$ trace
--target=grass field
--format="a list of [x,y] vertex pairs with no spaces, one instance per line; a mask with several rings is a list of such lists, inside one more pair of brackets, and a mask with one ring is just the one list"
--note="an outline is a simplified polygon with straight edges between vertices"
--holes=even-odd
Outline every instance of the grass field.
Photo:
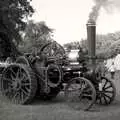
[[[39,98],[37,98],[29,105],[24,106],[18,105],[14,105],[6,103],[1,100],[0,103],[0,120],[118,120],[120,116],[120,71],[119,71],[117,72],[116,73],[115,78],[113,81],[115,84],[117,92],[117,95],[115,100],[111,105],[107,106],[95,106],[94,105],[93,110],[87,112],[81,111],[77,111],[68,107],[64,101],[64,97],[58,95],[57,98],[50,102],[44,102],[39,100]],[[109,74],[106,76],[110,78],[110,75]]]

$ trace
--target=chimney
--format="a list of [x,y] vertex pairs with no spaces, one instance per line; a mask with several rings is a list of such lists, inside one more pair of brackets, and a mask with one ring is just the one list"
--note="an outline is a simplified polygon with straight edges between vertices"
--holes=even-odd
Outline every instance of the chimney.
[[94,64],[95,64],[96,48],[96,24],[94,20],[90,19],[89,19],[87,23],[87,36],[88,50],[88,54],[91,59],[91,63]]

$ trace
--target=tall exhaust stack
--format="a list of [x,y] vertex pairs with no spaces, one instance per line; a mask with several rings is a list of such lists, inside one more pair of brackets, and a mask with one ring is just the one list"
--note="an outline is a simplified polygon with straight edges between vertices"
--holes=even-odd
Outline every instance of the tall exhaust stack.
[[93,19],[89,19],[87,23],[87,36],[88,50],[88,54],[90,58],[91,63],[94,67],[95,64],[96,52],[96,24],[94,20]]

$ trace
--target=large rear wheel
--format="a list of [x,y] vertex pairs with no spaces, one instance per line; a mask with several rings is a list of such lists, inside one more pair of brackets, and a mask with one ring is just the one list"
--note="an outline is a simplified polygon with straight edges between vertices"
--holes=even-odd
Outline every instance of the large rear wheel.
[[36,93],[37,87],[37,82],[35,78],[35,76],[31,68],[28,67],[28,66],[16,64],[12,64],[9,66],[3,71],[0,83],[0,87],[2,94],[2,95],[5,99],[6,100],[16,104],[28,104],[34,97]]

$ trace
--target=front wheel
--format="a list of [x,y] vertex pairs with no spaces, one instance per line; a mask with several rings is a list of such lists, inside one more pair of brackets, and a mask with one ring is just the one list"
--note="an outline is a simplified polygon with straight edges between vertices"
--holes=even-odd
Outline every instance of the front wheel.
[[80,109],[85,110],[89,110],[95,102],[96,98],[96,91],[93,85],[88,79],[80,77],[76,77],[78,78],[73,78],[68,84],[65,89],[65,97],[67,102],[69,106],[75,109],[80,110]]
[[109,80],[105,77],[101,77],[102,90],[100,91],[101,90],[97,90],[97,92],[96,103],[102,105],[107,105],[111,103],[112,103],[115,98],[116,94],[116,89],[112,81]]

